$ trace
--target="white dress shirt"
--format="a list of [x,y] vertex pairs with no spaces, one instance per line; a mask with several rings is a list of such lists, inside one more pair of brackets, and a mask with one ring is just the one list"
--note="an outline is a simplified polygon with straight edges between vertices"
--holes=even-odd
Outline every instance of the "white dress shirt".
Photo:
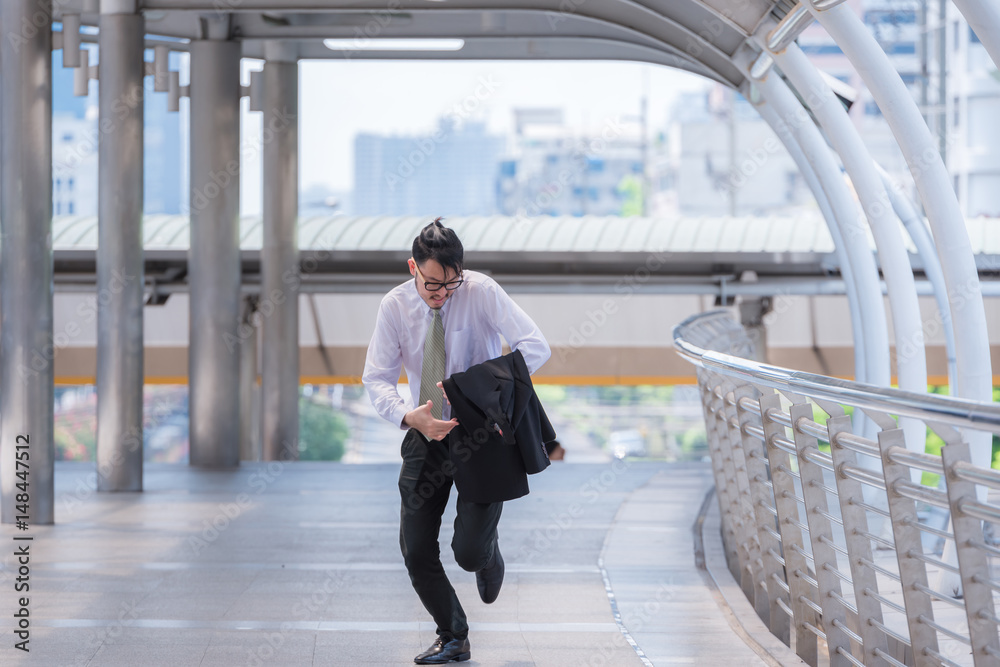
[[[513,350],[520,350],[530,373],[535,373],[549,358],[552,352],[541,332],[531,319],[492,278],[476,271],[465,270],[463,276],[465,281],[440,308],[445,337],[446,377],[480,363],[500,356],[502,351],[501,334]],[[380,416],[404,429],[403,420],[407,412],[415,408],[420,395],[420,383],[423,349],[428,328],[433,318],[432,310],[418,294],[415,281],[411,279],[391,290],[381,301],[374,332],[368,348],[363,378],[363,383],[376,410]],[[401,368],[405,368],[412,398],[408,405],[396,390]],[[444,403],[442,419],[450,420],[450,406]],[[444,400],[442,396],[432,400]]]

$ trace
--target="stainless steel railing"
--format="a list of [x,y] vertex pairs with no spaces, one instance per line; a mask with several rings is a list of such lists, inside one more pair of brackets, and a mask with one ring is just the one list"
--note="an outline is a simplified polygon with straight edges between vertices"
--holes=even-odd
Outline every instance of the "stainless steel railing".
[[[729,568],[767,627],[810,665],[1000,665],[998,598],[1000,594],[1000,550],[991,537],[991,522],[1000,523],[1000,483],[1000,471],[974,466],[961,433],[972,429],[1000,434],[1000,405],[888,389],[751,362],[752,342],[728,311],[720,310],[692,317],[674,328],[674,346],[682,356],[696,365],[721,516],[723,542]],[[920,418],[943,442],[940,455],[907,450],[896,417]],[[850,410],[862,410],[878,427],[876,440],[853,434]]]

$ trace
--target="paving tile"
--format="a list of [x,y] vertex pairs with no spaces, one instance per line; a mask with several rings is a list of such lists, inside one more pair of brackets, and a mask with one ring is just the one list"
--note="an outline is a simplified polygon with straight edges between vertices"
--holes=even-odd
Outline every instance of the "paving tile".
[[[398,547],[398,465],[284,464],[263,490],[249,484],[252,475],[268,468],[258,463],[235,471],[203,471],[184,466],[146,465],[143,494],[83,494],[78,489],[93,467],[59,463],[56,468],[56,495],[80,501],[57,503],[57,525],[37,529],[38,559],[33,562],[33,651],[30,660],[0,646],[0,664],[63,667],[179,667],[407,665],[434,640],[434,626],[410,585]],[[532,480],[530,496],[506,504],[499,528],[508,571],[501,597],[491,606],[480,602],[473,574],[458,569],[450,549],[455,501],[445,513],[441,535],[443,563],[470,618],[473,665],[529,666],[638,665],[642,663],[616,624],[598,561],[602,557],[625,626],[656,664],[718,664],[711,656],[725,656],[727,667],[755,664],[755,654],[731,631],[703,577],[694,568],[689,531],[700,497],[712,482],[707,465],[677,465],[636,462],[619,471],[607,464],[566,464]],[[230,518],[224,508],[246,493],[251,504]],[[9,633],[8,605],[0,595],[0,634]],[[221,528],[215,536],[205,529],[214,519]],[[0,525],[0,539],[9,538],[11,528]]]

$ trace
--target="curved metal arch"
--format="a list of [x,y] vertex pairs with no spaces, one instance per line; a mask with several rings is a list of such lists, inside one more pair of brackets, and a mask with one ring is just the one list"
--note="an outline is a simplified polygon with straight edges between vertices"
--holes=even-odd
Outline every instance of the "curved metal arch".
[[[738,84],[739,74],[729,55],[697,31],[648,5],[631,0],[621,0],[611,3],[582,3],[567,12],[565,0],[542,0],[528,4],[485,7],[481,4],[469,3],[449,3],[448,7],[431,8],[400,3],[398,11],[412,14],[420,11],[437,12],[472,10],[478,12],[535,11],[562,18],[586,17],[633,30],[681,51],[678,45],[686,44],[699,49],[699,53],[710,53],[721,62],[704,61],[695,56],[695,60],[714,73],[712,77],[726,80],[731,87]],[[356,2],[331,6],[330,2],[314,1],[275,6],[273,2],[245,0],[229,9],[238,14],[265,9],[286,14],[298,12],[385,12],[385,6],[375,2]],[[143,5],[148,9],[158,9],[180,11],[219,11],[218,1],[198,0],[149,0]],[[719,11],[706,5],[700,5],[725,27],[745,39],[748,33]],[[669,34],[663,35],[649,31],[651,25],[676,32],[676,40]],[[585,52],[576,57],[582,59],[589,58]],[[762,13],[761,20],[768,14],[769,10]],[[448,58],[454,59],[458,54],[450,54]],[[464,54],[458,59],[468,59]],[[402,57],[413,57],[409,54]]]
[[[679,47],[669,40],[605,18],[581,14],[567,14],[562,20],[582,24],[584,28],[574,32],[565,30],[555,31],[551,25],[547,26],[538,21],[536,26],[526,23],[504,31],[502,38],[507,39],[571,38],[612,40],[639,46],[660,47],[680,59],[701,67],[711,68]],[[420,8],[407,13],[434,19],[424,24],[393,27],[391,23],[379,33],[379,37],[429,37],[474,39],[502,36],[486,34],[470,36],[463,25],[454,25],[438,20],[441,14],[455,18],[475,17],[482,14],[481,8],[460,8],[448,7],[438,9]],[[244,41],[277,39],[294,40],[308,40],[331,38],[357,38],[355,25],[336,26],[298,26],[286,32],[276,29],[266,32],[249,30],[245,32]],[[504,14],[520,18],[552,15],[552,10],[533,8],[503,9]],[[702,38],[704,49],[710,50],[721,60],[728,61],[730,56]],[[623,33],[621,39],[599,29],[605,26]],[[666,18],[666,22],[679,31],[686,30],[683,25]],[[365,58],[359,50],[351,53],[351,58]],[[464,59],[460,53],[453,53],[453,58]],[[733,74],[739,74],[735,67]],[[692,39],[696,36],[688,33]]]

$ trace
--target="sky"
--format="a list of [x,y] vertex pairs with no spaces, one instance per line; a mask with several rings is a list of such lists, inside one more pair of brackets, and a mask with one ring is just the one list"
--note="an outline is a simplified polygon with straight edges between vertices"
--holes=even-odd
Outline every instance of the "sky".
[[[679,93],[706,88],[708,81],[694,75],[660,66],[617,62],[531,62],[483,61],[468,62],[311,60],[300,62],[299,173],[300,191],[319,183],[334,191],[349,191],[353,185],[353,137],[358,133],[410,135],[433,132],[440,117],[455,113],[456,105],[471,109],[467,117],[486,122],[489,129],[498,134],[513,134],[513,109],[529,107],[562,107],[567,124],[581,134],[600,129],[613,119],[638,115],[644,87],[648,92],[650,133],[665,129],[669,111]],[[258,151],[244,152],[241,206],[244,216],[260,213],[261,170]],[[261,113],[249,112],[244,101],[244,143],[259,141]],[[256,66],[248,62],[245,71]]]

